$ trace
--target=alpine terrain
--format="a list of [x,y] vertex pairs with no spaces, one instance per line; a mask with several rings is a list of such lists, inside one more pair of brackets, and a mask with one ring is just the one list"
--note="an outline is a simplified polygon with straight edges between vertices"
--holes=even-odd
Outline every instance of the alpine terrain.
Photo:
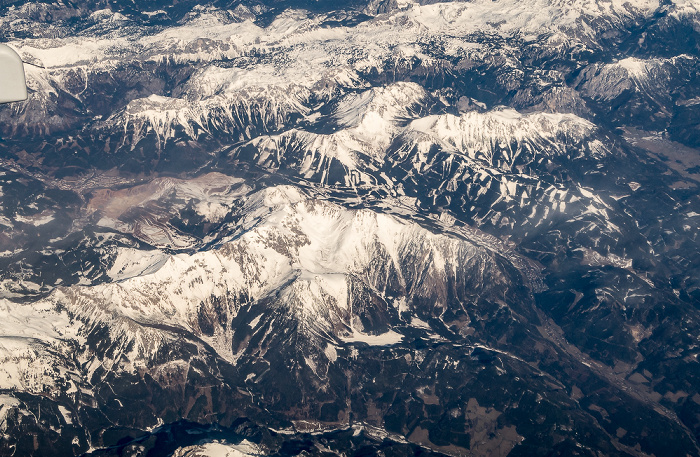
[[0,455],[17,456],[612,456],[627,457],[700,456],[700,2],[696,0],[347,0],[94,0],[0,0],[0,40],[23,57],[29,100],[0,106]]

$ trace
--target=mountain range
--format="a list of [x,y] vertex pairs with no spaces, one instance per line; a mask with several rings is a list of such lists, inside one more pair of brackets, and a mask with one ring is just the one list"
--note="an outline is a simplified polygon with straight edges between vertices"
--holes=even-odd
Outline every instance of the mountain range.
[[407,0],[199,1],[0,1],[0,38],[24,59],[30,99],[0,107],[0,455],[188,456],[225,455],[658,456],[700,455],[700,127],[700,4],[693,0],[494,0],[436,2]]

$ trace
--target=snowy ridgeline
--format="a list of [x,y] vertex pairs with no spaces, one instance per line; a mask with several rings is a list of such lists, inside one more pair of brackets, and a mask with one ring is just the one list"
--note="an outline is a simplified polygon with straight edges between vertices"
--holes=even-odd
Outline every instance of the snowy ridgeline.
[[[273,22],[263,28],[252,21],[250,14],[198,7],[175,27],[149,27],[107,10],[94,13],[90,20],[93,25],[82,32],[64,37],[16,40],[10,44],[29,60],[45,66],[46,70],[31,66],[27,68],[31,99],[22,116],[26,124],[49,113],[61,90],[81,101],[92,92],[91,85],[104,76],[129,65],[142,66],[171,60],[187,64],[196,70],[173,89],[131,99],[108,116],[94,117],[92,128],[105,131],[124,130],[132,146],[152,131],[162,143],[182,132],[192,139],[204,134],[234,135],[233,141],[249,140],[257,134],[246,129],[248,124],[258,122],[261,130],[274,131],[284,126],[293,115],[312,123],[320,115],[315,109],[344,92],[357,92],[368,88],[367,74],[382,73],[419,62],[427,69],[449,63],[456,69],[489,63],[493,52],[493,40],[515,39],[523,45],[543,39],[546,46],[583,50],[599,48],[599,32],[653,15],[661,7],[658,1],[612,2],[591,1],[555,2],[532,0],[520,2],[456,2],[425,5],[405,1],[400,8],[354,26],[326,26],[327,17],[292,9],[279,15]],[[667,59],[627,59],[603,65],[600,74],[584,85],[582,91],[616,94],[628,86],[644,87],[646,79],[663,77]],[[396,95],[405,108],[426,98],[414,88],[394,87],[384,94],[370,92],[348,102],[339,113],[339,127],[359,108],[372,112],[357,129],[369,135],[381,130],[383,137],[398,132],[395,125],[387,131],[380,128],[395,118],[403,121],[419,117],[409,110],[393,113],[360,107],[368,99],[388,100]],[[525,70],[514,47],[499,48],[501,72],[517,78]],[[698,13],[694,2],[676,2],[665,7],[671,15],[692,17]],[[25,17],[21,7],[11,9],[6,20]],[[482,102],[473,100],[472,106],[485,106]],[[232,63],[221,67],[221,60]],[[566,103],[581,104],[576,99]]]
[[[39,60],[48,68],[94,64],[109,67],[111,58],[131,55],[155,60],[170,57],[192,60],[240,56],[254,49],[260,53],[272,52],[279,47],[291,47],[298,55],[290,56],[291,69],[303,84],[310,82],[319,59],[330,60],[333,56],[341,62],[358,49],[365,49],[358,65],[371,63],[370,58],[383,56],[387,51],[400,52],[408,57],[421,54],[415,38],[438,37],[445,41],[447,52],[466,52],[475,46],[450,37],[468,36],[478,32],[507,36],[517,33],[529,33],[529,39],[544,33],[551,36],[554,43],[571,35],[596,39],[595,22],[600,20],[613,23],[652,15],[663,5],[658,0],[638,1],[633,2],[586,0],[552,2],[541,0],[491,2],[487,0],[465,3],[455,2],[420,5],[416,2],[405,2],[397,9],[354,27],[328,27],[324,26],[326,17],[291,9],[280,15],[269,25],[262,27],[253,22],[254,13],[218,10],[211,7],[197,7],[175,27],[163,28],[142,26],[119,13],[104,10],[93,13],[88,22],[93,25],[77,36],[16,41],[11,44]],[[670,13],[677,16],[697,14],[698,3],[683,0],[671,2]],[[29,6],[12,7],[0,24],[5,25],[28,15],[23,9]],[[241,86],[250,81],[270,83],[262,78],[254,77],[231,83]],[[273,73],[267,76],[277,76],[276,81],[281,81],[283,75]],[[97,32],[110,31],[101,37]]]
[[[339,205],[312,198],[292,186],[278,186],[246,196],[234,234],[219,240],[211,249],[187,254],[167,255],[159,251],[119,248],[109,271],[113,281],[91,286],[59,287],[47,298],[26,306],[3,301],[0,329],[4,363],[0,364],[2,387],[32,391],[56,388],[62,382],[72,383],[70,371],[56,354],[68,355],[74,343],[83,347],[92,330],[105,325],[117,352],[102,362],[85,352],[89,377],[100,365],[112,367],[124,353],[131,366],[120,366],[128,371],[149,362],[172,337],[160,327],[180,328],[205,340],[225,359],[234,363],[248,348],[234,345],[235,333],[249,327],[251,334],[269,333],[275,325],[268,314],[281,306],[290,318],[298,321],[301,334],[316,351],[316,356],[335,361],[335,347],[347,343],[390,345],[400,342],[404,337],[387,322],[366,327],[367,299],[388,303],[396,316],[404,316],[406,325],[430,329],[418,316],[426,314],[425,302],[433,309],[445,309],[451,294],[448,283],[466,284],[484,274],[494,279],[504,276],[493,259],[499,246],[432,233],[419,225],[370,210],[349,210]],[[247,326],[203,325],[201,315],[214,311],[223,322],[234,320],[244,307]],[[488,286],[475,284],[469,287],[489,289],[501,280]]]

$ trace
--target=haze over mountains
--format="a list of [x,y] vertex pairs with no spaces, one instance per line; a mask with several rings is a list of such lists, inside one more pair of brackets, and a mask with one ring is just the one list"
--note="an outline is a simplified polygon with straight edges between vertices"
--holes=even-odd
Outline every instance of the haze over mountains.
[[487,1],[459,2],[369,1],[114,2],[0,2],[0,37],[26,60],[29,101],[0,107],[0,455],[250,455],[659,456],[700,455],[700,196],[699,3],[691,1]]

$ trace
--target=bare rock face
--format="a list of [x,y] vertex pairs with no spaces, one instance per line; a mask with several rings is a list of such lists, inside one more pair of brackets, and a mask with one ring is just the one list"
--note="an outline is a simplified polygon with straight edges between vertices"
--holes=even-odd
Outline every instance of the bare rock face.
[[250,455],[659,456],[700,455],[700,402],[698,360],[700,317],[698,106],[698,9],[692,2],[511,1],[435,2],[430,1],[264,2],[0,2],[0,37],[25,60],[29,99],[0,109],[0,455],[128,455],[159,456]]

